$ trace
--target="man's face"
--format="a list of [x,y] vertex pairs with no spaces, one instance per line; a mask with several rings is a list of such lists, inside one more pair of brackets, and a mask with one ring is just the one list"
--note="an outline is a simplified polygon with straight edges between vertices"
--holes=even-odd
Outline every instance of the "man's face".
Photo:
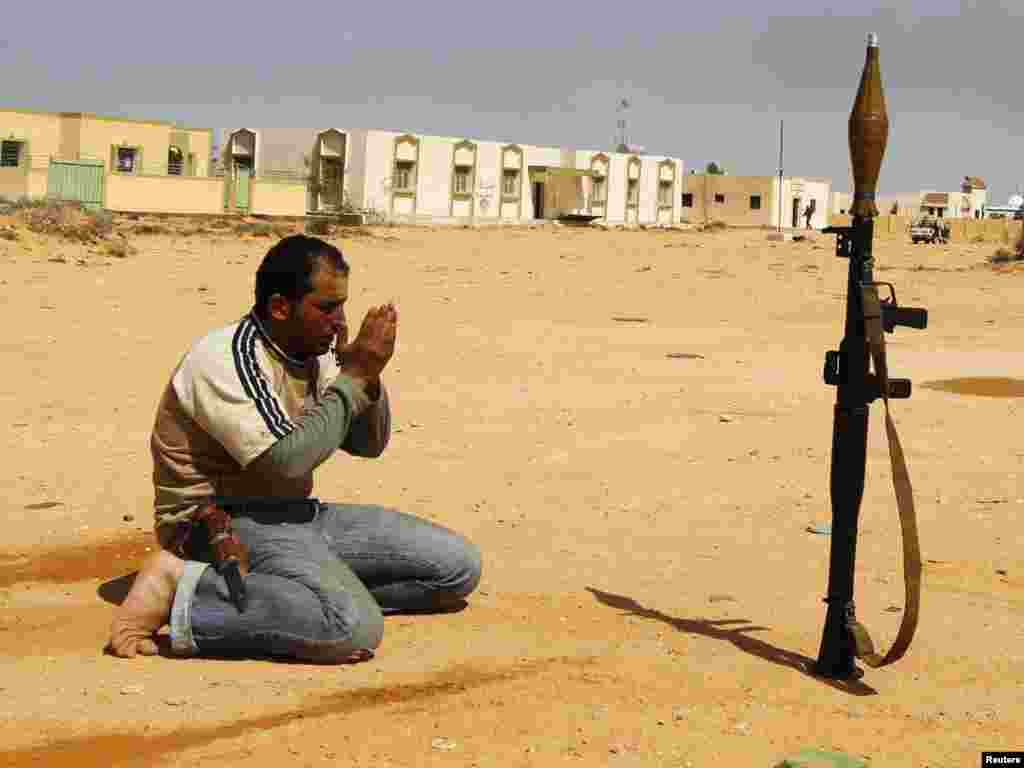
[[348,330],[344,307],[348,297],[348,276],[337,270],[328,262],[322,260],[312,274],[312,291],[304,296],[301,301],[291,305],[289,334],[295,352],[306,358],[312,355],[319,356],[327,353],[336,337],[338,348],[348,343]]

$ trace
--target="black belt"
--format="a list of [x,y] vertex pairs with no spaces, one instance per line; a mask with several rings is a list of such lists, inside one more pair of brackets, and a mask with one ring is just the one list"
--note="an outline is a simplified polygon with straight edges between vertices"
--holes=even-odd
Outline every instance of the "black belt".
[[271,524],[276,523],[308,523],[314,520],[322,504],[316,497],[253,497],[231,496],[212,496],[207,498],[209,502],[231,513],[232,517],[245,517],[259,523]]

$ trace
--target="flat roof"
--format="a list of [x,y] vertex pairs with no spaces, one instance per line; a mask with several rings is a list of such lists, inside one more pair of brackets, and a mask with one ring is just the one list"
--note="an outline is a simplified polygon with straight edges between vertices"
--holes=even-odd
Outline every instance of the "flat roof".
[[11,107],[0,107],[0,112],[9,112],[39,115],[47,115],[64,118],[82,118],[113,122],[134,123],[150,125],[161,125],[180,130],[193,131],[203,131],[212,132],[212,128],[187,127],[168,120],[158,120],[134,118],[119,116],[104,115],[89,112],[53,111]]

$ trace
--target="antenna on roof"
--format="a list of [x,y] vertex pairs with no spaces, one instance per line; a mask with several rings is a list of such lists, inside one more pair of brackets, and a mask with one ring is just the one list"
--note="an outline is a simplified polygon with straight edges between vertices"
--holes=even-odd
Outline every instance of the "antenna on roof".
[[618,134],[616,138],[616,151],[621,152],[628,152],[627,137],[627,125],[626,112],[632,106],[627,98],[621,98],[617,105],[616,111],[620,116],[617,121]]

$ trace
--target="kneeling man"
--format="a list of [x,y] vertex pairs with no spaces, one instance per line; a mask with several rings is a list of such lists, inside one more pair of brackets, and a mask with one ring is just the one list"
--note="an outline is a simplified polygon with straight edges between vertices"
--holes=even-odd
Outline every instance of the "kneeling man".
[[455,532],[411,515],[380,506],[323,503],[312,497],[313,471],[339,448],[354,456],[376,458],[384,451],[390,436],[390,403],[381,376],[394,351],[398,312],[392,304],[371,308],[350,345],[345,315],[350,269],[339,249],[322,240],[295,234],[271,247],[256,274],[255,306],[241,320],[202,337],[178,364],[159,402],[151,443],[154,465],[156,536],[162,548],[146,561],[112,623],[109,649],[120,657],[157,654],[156,633],[169,624],[171,649],[176,655],[267,655],[334,664],[370,658],[382,639],[384,613],[446,610],[461,604],[479,583],[482,562],[478,548]]

